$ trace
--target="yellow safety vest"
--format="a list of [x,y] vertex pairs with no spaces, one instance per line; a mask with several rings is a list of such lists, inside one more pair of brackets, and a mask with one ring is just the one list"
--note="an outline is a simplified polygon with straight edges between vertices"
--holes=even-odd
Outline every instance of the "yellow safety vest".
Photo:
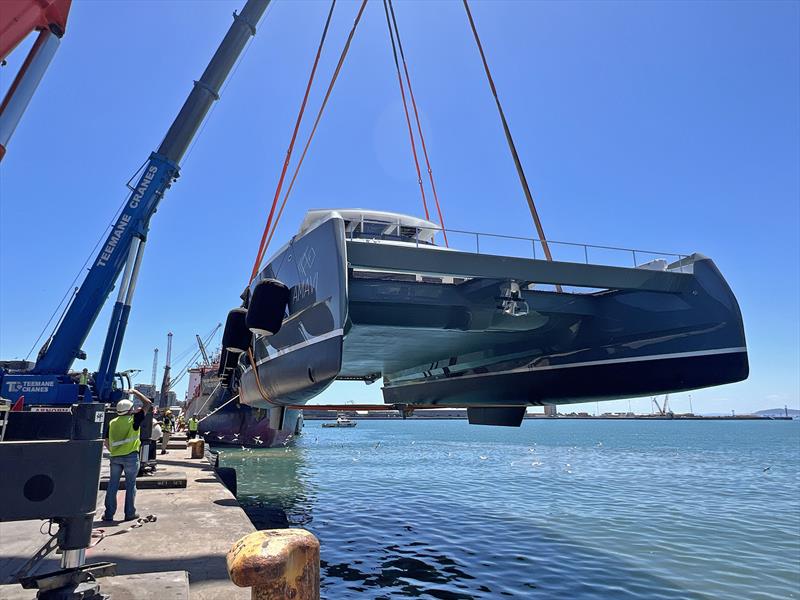
[[138,452],[140,448],[140,431],[133,429],[133,421],[134,417],[131,415],[123,415],[112,419],[109,425],[109,446],[111,457],[124,456],[134,452]]
[[195,419],[193,418],[191,419],[190,419],[188,423],[189,431],[193,431],[191,432],[197,431],[199,422]]
[[82,385],[87,385],[89,377],[88,374],[85,374],[81,373],[79,377],[79,384]]

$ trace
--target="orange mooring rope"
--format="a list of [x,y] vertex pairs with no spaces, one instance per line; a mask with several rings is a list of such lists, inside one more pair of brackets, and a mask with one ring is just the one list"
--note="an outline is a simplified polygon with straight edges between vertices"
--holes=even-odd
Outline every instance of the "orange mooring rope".
[[[462,0],[468,17],[469,21],[483,64],[484,68],[502,123],[505,134],[517,171],[533,219],[547,260],[552,262],[552,257],[536,207],[509,128],[497,92],[483,49],[467,0]],[[561,292],[561,287],[557,285],[557,290]]]
[[320,58],[335,6],[336,0],[332,0],[323,31],[299,111],[286,155],[278,183],[275,192],[273,201],[265,227],[261,238],[259,247],[253,267],[250,279],[251,282],[257,275],[266,247],[265,243],[270,229],[274,213],[290,161],[293,149],[305,109]]
[[285,193],[277,216],[264,248],[264,252],[269,245],[273,236],[295,182],[321,118],[350,47],[354,35],[368,0],[363,0],[345,44],[341,52],[339,60],[335,69],[319,110],[314,123],[295,169],[289,185]]
[[400,88],[401,96],[409,134],[413,159],[417,175],[426,220],[430,220],[425,194],[416,148],[416,143],[414,137],[407,104],[403,81],[400,69],[394,35],[392,29],[387,4],[387,0],[383,0],[384,9],[386,14],[387,27],[389,31],[394,60],[396,67],[398,81]]
[[280,406],[268,397],[261,383],[258,372],[257,364],[253,354],[252,347],[248,347],[247,352],[248,357],[251,365],[253,374],[256,384],[259,393],[264,401],[271,405]]
[[425,160],[431,187],[446,247],[450,247],[449,246],[442,213],[434,180],[431,166],[426,146],[416,103],[411,83],[406,60],[393,7],[393,0],[388,0],[389,9],[400,55],[402,62],[416,123],[422,149]]

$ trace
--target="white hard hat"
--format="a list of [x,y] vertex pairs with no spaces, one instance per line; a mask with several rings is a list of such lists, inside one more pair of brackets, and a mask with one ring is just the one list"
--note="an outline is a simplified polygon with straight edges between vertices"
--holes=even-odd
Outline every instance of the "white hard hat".
[[116,405],[116,412],[121,415],[127,413],[131,411],[133,407],[133,402],[128,399],[124,399],[119,401]]

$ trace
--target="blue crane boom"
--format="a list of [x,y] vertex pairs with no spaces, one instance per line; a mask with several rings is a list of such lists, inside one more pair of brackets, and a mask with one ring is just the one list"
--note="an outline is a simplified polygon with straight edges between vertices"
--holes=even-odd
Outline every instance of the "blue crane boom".
[[68,372],[76,358],[85,358],[82,346],[116,282],[122,275],[95,381],[95,392],[101,401],[109,401],[115,372],[124,337],[151,219],[166,191],[179,175],[179,163],[213,103],[218,99],[221,87],[251,36],[255,35],[255,27],[271,0],[248,0],[240,13],[234,13],[234,21],[201,77],[194,86],[158,149],[151,154],[108,237],[95,258],[89,271],[58,327],[41,351],[33,368],[22,372],[0,368],[0,396],[13,400],[24,394],[26,404],[69,404],[77,400],[77,386],[71,381]]

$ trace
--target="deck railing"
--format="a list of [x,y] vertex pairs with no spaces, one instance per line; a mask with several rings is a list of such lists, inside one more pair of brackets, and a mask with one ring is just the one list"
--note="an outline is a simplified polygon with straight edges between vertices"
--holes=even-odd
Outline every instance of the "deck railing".
[[[554,261],[628,267],[639,267],[655,260],[664,259],[668,264],[679,263],[673,269],[681,272],[684,268],[684,260],[690,255],[678,253],[550,240],[546,240]],[[452,229],[448,228],[446,232],[451,249],[482,254],[498,255],[545,260],[545,254],[542,240],[535,238]],[[347,234],[347,239],[362,239],[367,238],[391,241],[402,241],[411,242],[423,247],[431,243],[420,240],[420,232],[427,233],[433,232],[436,246],[442,246],[443,236],[439,227],[414,227],[416,233],[414,238],[399,236],[400,226],[412,228],[400,222],[392,223],[376,220],[360,219],[360,231],[350,230]],[[384,233],[362,233],[365,225],[372,224],[384,227]]]

